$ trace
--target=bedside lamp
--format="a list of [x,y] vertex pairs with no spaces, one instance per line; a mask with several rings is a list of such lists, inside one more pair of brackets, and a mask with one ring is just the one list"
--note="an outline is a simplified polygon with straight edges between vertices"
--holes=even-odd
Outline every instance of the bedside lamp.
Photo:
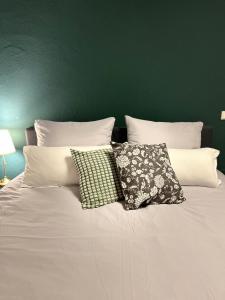
[[16,151],[11,137],[9,131],[5,129],[0,129],[0,156],[2,156],[2,163],[3,177],[4,178],[0,179],[0,186],[5,186],[10,180],[7,178],[6,173],[6,164],[5,155],[8,154],[12,153]]
[[221,120],[225,120],[225,111],[222,111],[221,114]]

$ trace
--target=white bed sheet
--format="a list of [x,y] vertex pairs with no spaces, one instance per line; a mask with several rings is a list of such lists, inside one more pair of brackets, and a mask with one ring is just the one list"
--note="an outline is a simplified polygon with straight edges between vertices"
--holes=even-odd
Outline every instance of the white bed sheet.
[[170,205],[150,206],[134,211],[125,211],[120,203],[116,203],[90,210],[82,210],[79,200],[79,192],[77,187],[25,188],[20,188],[21,175],[4,190],[0,192],[0,300],[155,300],[205,300],[210,299],[225,300],[225,175],[219,174],[223,184],[217,189],[197,187],[183,187],[187,201],[179,205]]

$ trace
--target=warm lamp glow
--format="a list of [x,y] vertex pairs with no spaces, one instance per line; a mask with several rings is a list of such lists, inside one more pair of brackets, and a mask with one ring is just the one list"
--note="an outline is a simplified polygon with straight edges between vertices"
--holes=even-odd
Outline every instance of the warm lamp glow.
[[11,137],[9,131],[5,129],[0,129],[0,155],[10,154],[11,153],[15,152],[15,148]]
[[222,111],[221,116],[221,120],[225,120],[225,111]]
[[0,154],[2,157],[2,161],[3,177],[0,181],[0,186],[5,186],[10,180],[7,178],[6,173],[6,161],[4,155],[12,153],[16,151],[11,137],[9,131],[5,129],[0,129]]

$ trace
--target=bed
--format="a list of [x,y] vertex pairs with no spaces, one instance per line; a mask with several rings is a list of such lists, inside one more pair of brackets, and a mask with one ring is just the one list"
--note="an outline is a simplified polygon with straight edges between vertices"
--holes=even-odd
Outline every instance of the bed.
[[90,299],[97,300],[156,300],[160,299],[175,300],[193,299],[200,300],[212,299],[221,300],[225,299],[225,220],[224,216],[225,206],[225,175],[218,173],[222,183],[217,189],[202,187],[183,187],[187,200],[180,205],[169,205],[149,206],[143,209],[132,211],[124,211],[122,204],[118,202],[95,209],[87,210],[82,210],[79,198],[79,190],[78,186],[63,187],[21,188],[23,173],[15,179],[0,193],[0,300],[86,300]]

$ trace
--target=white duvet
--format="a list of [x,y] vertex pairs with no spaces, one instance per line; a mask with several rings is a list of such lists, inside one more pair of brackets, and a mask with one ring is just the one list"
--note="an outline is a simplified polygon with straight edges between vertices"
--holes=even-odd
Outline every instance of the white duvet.
[[21,177],[17,179],[6,189],[0,192],[0,300],[140,300],[206,300],[210,299],[225,300],[225,176],[221,174],[222,184],[219,188],[183,187],[187,201],[178,205],[168,205],[150,206],[134,211],[125,211],[120,203],[116,203],[90,210],[82,210],[79,200],[79,192],[77,187],[20,188]]

